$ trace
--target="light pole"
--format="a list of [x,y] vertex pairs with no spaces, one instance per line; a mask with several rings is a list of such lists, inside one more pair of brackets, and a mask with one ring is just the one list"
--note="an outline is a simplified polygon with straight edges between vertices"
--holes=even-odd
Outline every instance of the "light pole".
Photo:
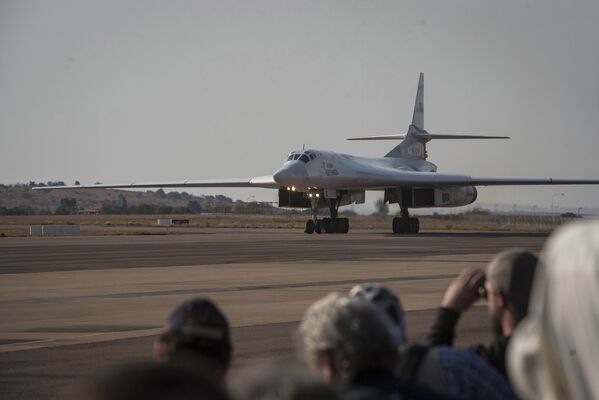
[[565,193],[556,193],[552,195],[551,202],[551,209],[553,217],[554,223],[555,221],[555,213],[554,204],[554,200],[556,196],[565,196]]

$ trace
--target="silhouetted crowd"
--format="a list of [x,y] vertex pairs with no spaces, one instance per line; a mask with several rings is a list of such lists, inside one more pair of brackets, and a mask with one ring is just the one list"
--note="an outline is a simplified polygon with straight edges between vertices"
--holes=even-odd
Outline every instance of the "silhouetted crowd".
[[[355,286],[347,293],[331,293],[311,305],[306,311],[294,337],[298,360],[256,361],[233,373],[229,373],[233,351],[227,318],[211,300],[199,297],[181,304],[169,315],[164,332],[154,341],[154,363],[127,365],[90,379],[73,391],[73,398],[100,400],[141,399],[277,400],[330,399],[366,400],[375,399],[599,399],[599,235],[599,222],[584,222],[563,227],[549,238],[539,258],[524,249],[509,249],[497,254],[485,269],[467,269],[451,282],[446,291],[427,338],[419,338],[424,344],[413,344],[406,333],[407,318],[397,293],[377,283],[367,283]],[[457,324],[463,314],[480,298],[485,298],[492,325],[494,341],[462,348],[454,347]]]

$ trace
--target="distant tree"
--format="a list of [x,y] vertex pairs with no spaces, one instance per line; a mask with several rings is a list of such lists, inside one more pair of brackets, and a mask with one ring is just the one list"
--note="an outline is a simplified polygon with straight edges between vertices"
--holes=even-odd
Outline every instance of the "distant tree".
[[571,212],[568,212],[560,214],[560,217],[565,218],[581,218],[580,216]]
[[163,197],[165,196],[165,193],[163,189],[161,188],[159,189],[155,192],[158,196]]
[[179,192],[173,191],[174,192],[170,192],[167,194],[167,198],[175,200],[180,200],[181,198],[181,194]]
[[387,204],[385,203],[384,199],[381,198],[375,201],[375,203],[376,214],[377,214],[381,216],[386,216],[389,212],[389,208]]
[[9,208],[5,207],[4,206],[0,207],[0,215],[5,216],[28,215],[35,215],[36,213],[36,209],[32,207],[25,205],[20,205],[18,206]]
[[123,194],[119,194],[117,205],[126,212],[128,205],[127,201],[124,195]]
[[75,181],[74,185],[78,185],[77,186],[81,185],[80,182],[81,181],[76,180]]
[[60,215],[66,215],[75,214],[77,211],[77,200],[74,198],[61,198],[60,203],[60,205],[56,208],[55,213],[55,214]]
[[200,203],[196,200],[192,200],[188,202],[187,207],[189,213],[196,214],[200,214],[202,211],[202,207]]

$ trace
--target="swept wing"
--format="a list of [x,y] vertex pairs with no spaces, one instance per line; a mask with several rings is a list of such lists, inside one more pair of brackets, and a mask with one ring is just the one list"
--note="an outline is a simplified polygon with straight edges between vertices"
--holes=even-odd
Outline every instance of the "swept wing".
[[349,185],[353,188],[375,189],[408,186],[498,186],[521,185],[563,185],[586,184],[599,184],[599,178],[571,177],[524,177],[476,176],[430,172],[420,172],[382,168],[377,170],[373,169],[366,171],[356,171],[356,176]]
[[106,184],[82,185],[56,186],[36,187],[32,189],[37,190],[68,189],[85,189],[108,188],[122,189],[133,188],[177,188],[190,187],[188,188],[201,187],[207,188],[214,187],[229,187],[233,188],[242,187],[273,188],[278,188],[280,185],[276,183],[271,175],[251,178],[191,180],[164,182],[128,183]]

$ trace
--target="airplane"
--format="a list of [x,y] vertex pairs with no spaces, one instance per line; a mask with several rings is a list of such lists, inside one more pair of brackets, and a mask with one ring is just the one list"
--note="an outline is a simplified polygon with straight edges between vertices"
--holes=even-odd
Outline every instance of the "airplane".
[[[256,188],[277,189],[280,207],[311,209],[312,217],[305,224],[305,233],[348,233],[350,220],[338,216],[339,206],[365,203],[365,190],[383,191],[385,203],[398,203],[401,215],[392,219],[392,231],[397,234],[417,234],[420,229],[419,219],[409,215],[409,208],[456,207],[472,204],[477,198],[476,186],[519,185],[548,185],[599,184],[599,178],[510,177],[493,177],[438,173],[436,165],[428,161],[426,145],[430,140],[445,139],[510,139],[504,136],[430,134],[424,128],[424,74],[420,73],[412,121],[406,134],[358,137],[347,140],[403,140],[383,157],[375,158],[357,156],[313,149],[290,152],[282,166],[271,175],[237,179],[218,179],[119,184],[107,184],[37,187],[33,190],[119,188],[195,188],[199,187]],[[318,219],[319,209],[329,209],[330,217]]]

